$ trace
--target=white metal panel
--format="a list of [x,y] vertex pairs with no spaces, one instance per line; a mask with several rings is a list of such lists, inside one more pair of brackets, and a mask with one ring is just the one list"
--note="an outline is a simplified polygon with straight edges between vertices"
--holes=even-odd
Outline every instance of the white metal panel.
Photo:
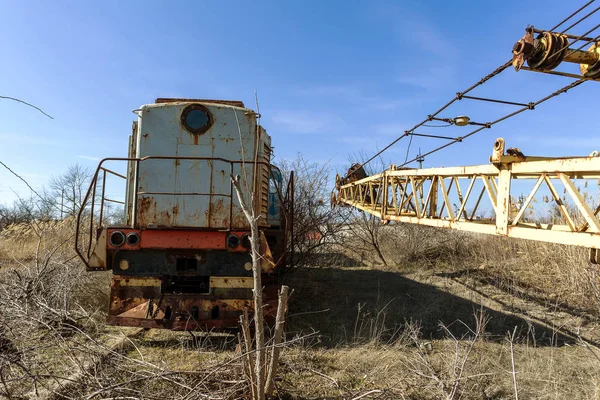
[[[164,200],[164,206],[173,208],[176,212],[173,213],[172,225],[180,227],[210,227],[209,218],[211,210],[211,172],[212,166],[210,160],[188,160],[184,159],[178,161],[176,167],[176,191],[178,194]],[[177,155],[183,157],[212,157],[212,147],[205,145],[177,145]]]
[[[191,103],[168,103],[143,106],[140,113],[140,126],[137,147],[137,156],[141,158],[151,156],[207,157],[214,160],[141,160],[138,175],[138,227],[157,226],[213,228],[244,228],[248,226],[230,182],[230,174],[240,174],[243,180],[247,179],[249,188],[255,183],[254,169],[251,163],[242,168],[239,161],[251,162],[256,155],[260,157],[263,143],[271,141],[263,130],[257,137],[255,115],[252,111],[244,108],[208,103],[203,104],[212,115],[213,123],[207,131],[200,134],[189,133],[181,124],[181,113]],[[255,201],[257,209],[261,205]]]

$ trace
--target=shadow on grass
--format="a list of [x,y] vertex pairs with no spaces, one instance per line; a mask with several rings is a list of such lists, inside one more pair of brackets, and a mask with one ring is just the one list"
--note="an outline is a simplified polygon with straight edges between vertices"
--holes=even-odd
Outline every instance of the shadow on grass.
[[[469,285],[459,279],[465,277],[469,277],[481,284],[493,286],[505,292],[526,300],[533,302],[552,311],[560,311],[578,316],[588,322],[596,320],[587,310],[572,306],[563,301],[548,298],[538,293],[534,287],[512,277],[505,279],[501,277],[479,269],[466,269],[459,271],[438,273],[437,276],[451,279],[484,296],[486,295],[480,292],[474,287]],[[503,303],[496,299],[500,303],[510,308],[510,305]]]
[[[574,340],[542,325],[513,315],[496,311],[442,290],[432,285],[424,284],[404,277],[402,273],[361,268],[297,268],[286,274],[282,280],[294,290],[289,306],[287,331],[291,333],[304,334],[318,330],[321,339],[319,345],[329,347],[354,343],[361,340],[373,339],[373,330],[380,340],[388,341],[402,331],[407,322],[417,323],[421,327],[422,339],[439,339],[447,337],[439,324],[444,324],[457,337],[470,334],[467,326],[474,328],[474,313],[482,309],[490,320],[485,329],[487,340],[502,340],[516,328],[520,339],[540,345],[554,345],[574,342]],[[386,329],[380,336],[377,328],[383,325]]]

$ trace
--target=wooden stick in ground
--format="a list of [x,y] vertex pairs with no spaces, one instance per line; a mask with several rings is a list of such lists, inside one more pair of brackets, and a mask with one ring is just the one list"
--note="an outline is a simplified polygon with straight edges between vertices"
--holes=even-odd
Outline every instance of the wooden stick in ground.
[[518,388],[516,376],[517,372],[516,373],[514,354],[514,340],[516,335],[516,331],[517,327],[515,326],[514,330],[511,336],[509,332],[509,339],[511,354],[511,359],[512,373],[514,390],[515,400],[518,400]]
[[257,394],[256,390],[256,386],[254,372],[254,364],[252,356],[252,339],[249,326],[248,313],[247,309],[244,309],[244,313],[240,317],[240,323],[242,328],[243,338],[242,352],[244,355],[243,359],[243,363],[247,372],[252,394],[252,399],[255,399]]
[[256,354],[255,367],[257,394],[254,400],[264,400],[265,378],[265,365],[264,324],[264,320],[262,298],[262,287],[261,276],[262,272],[260,263],[259,244],[260,234],[258,230],[258,218],[253,207],[249,207],[246,201],[241,188],[239,176],[231,176],[231,180],[236,192],[242,210],[250,226],[251,232],[250,240],[252,261],[253,279],[254,318],[255,326]]
[[285,317],[287,306],[289,287],[284,285],[281,288],[279,295],[275,329],[273,347],[267,379],[265,392],[267,396],[271,395],[274,389],[274,382],[279,362],[279,356],[281,351],[281,347]]
[[[240,347],[240,351],[242,358],[242,362],[244,373],[247,379],[252,392],[252,399],[254,396],[253,369],[251,367],[250,358],[250,354],[247,350],[245,338],[239,332],[237,336],[238,338],[238,342]],[[240,315],[240,325],[243,326],[242,318]]]

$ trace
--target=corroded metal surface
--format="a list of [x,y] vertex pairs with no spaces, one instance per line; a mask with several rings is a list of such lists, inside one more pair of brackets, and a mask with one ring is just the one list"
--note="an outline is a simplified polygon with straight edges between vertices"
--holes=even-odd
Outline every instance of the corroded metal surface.
[[[584,78],[594,80],[600,77],[600,53],[597,40],[589,38],[548,31],[536,30],[531,26],[526,29],[525,35],[513,47],[513,55],[512,64],[517,72],[521,69],[554,74],[577,78]],[[581,75],[557,71],[553,71],[563,62],[579,64]],[[591,44],[587,50],[582,50],[583,45],[578,48],[571,48],[578,45],[578,40],[584,40]],[[534,32],[538,33],[538,37],[533,37]],[[529,67],[522,67],[526,62]]]
[[580,66],[580,71],[582,75],[587,76],[598,77],[600,74],[600,61],[599,63],[600,55],[600,42],[595,42],[586,51],[581,53],[596,56],[592,58],[583,59],[579,60]]
[[[256,126],[256,115],[252,110],[211,103],[197,104],[170,102],[142,106],[139,110],[139,131],[136,155],[140,158],[148,156],[176,156],[178,159],[153,159],[139,164],[137,178],[137,227],[177,227],[245,229],[249,227],[236,197],[232,192],[230,175],[240,175],[249,186],[255,186],[257,181],[264,182],[263,175],[270,159],[270,138],[263,129]],[[205,110],[210,123],[207,128],[197,131],[187,130],[182,122],[191,106]],[[268,199],[257,195],[257,209],[265,213]],[[253,160],[255,155],[267,164],[258,170]],[[226,160],[238,160],[234,165]],[[173,196],[165,193],[178,193]]]
[[241,242],[238,246],[232,247],[227,247],[227,236],[234,235],[240,238],[240,239],[250,231],[207,231],[188,229],[152,229],[140,230],[129,228],[116,228],[107,228],[108,236],[113,232],[118,231],[122,232],[126,235],[135,232],[139,234],[140,239],[138,243],[134,245],[126,243],[121,246],[114,246],[107,242],[106,247],[110,250],[124,249],[128,250],[151,249],[187,249],[210,250],[225,250],[233,252],[246,252],[249,250],[243,246]]
[[[209,293],[192,295],[188,294],[166,294],[161,291],[161,287],[164,283],[163,279],[151,277],[146,278],[114,277],[112,282],[109,312],[107,320],[111,325],[134,326],[149,328],[163,328],[177,330],[186,330],[216,328],[234,328],[238,326],[240,313],[245,309],[252,311],[253,307],[252,294],[252,278],[243,277],[211,278],[212,286]],[[267,279],[264,294],[265,315],[268,319],[273,317],[276,309],[277,287],[272,280]]]
[[533,33],[534,29],[532,25],[531,27],[526,28],[526,32],[522,39],[515,43],[513,47],[513,57],[512,64],[516,71],[519,71],[523,65],[534,49],[534,44]]
[[178,98],[157,98],[155,101],[156,104],[171,103],[177,102],[192,103],[211,103],[218,104],[227,105],[244,108],[244,104],[242,101],[234,100],[226,100],[204,99],[200,99]]
[[[263,128],[257,125],[257,115],[236,102],[222,101],[200,101],[181,99],[158,99],[157,103],[135,110],[139,120],[133,124],[128,158],[107,158],[100,162],[84,201],[91,209],[91,218],[86,219],[81,211],[78,217],[75,248],[89,270],[113,270],[108,322],[115,325],[178,329],[200,329],[237,326],[239,313],[252,306],[252,260],[250,256],[249,226],[232,186],[231,177],[239,174],[245,191],[254,195],[252,204],[260,218],[260,259],[264,282],[273,287],[273,272],[288,263],[288,230],[292,225],[293,193],[293,176],[289,181],[287,192],[282,191],[283,178],[272,170],[270,137]],[[125,179],[125,207],[128,222],[123,226],[103,226],[103,216],[105,197],[107,173]],[[127,173],[122,175],[104,167],[110,161],[127,162]],[[83,221],[89,225],[89,233],[82,247],[80,236]],[[270,295],[272,289],[265,292],[266,312],[270,315]]]

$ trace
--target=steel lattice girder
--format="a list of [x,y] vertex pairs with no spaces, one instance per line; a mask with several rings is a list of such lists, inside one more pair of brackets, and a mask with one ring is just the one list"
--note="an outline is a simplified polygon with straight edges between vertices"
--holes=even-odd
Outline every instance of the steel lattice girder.
[[[418,169],[399,169],[392,165],[389,170],[341,186],[334,202],[352,206],[381,218],[383,222],[395,221],[564,244],[600,249],[600,205],[590,206],[590,202],[597,203],[598,197],[589,201],[588,195],[580,193],[575,180],[592,181],[597,185],[600,178],[600,157],[547,158],[504,155],[504,141],[498,138],[490,164],[471,166]],[[535,220],[525,221],[527,212],[532,209],[532,201],[542,189],[548,192],[546,199],[554,202],[554,211],[562,216],[561,223],[540,223]],[[511,195],[511,186],[517,181],[526,180],[532,187],[521,193],[518,202]],[[482,200],[490,206],[491,218],[476,218],[477,213],[484,208]],[[561,198],[557,184],[563,188],[563,194]]]

